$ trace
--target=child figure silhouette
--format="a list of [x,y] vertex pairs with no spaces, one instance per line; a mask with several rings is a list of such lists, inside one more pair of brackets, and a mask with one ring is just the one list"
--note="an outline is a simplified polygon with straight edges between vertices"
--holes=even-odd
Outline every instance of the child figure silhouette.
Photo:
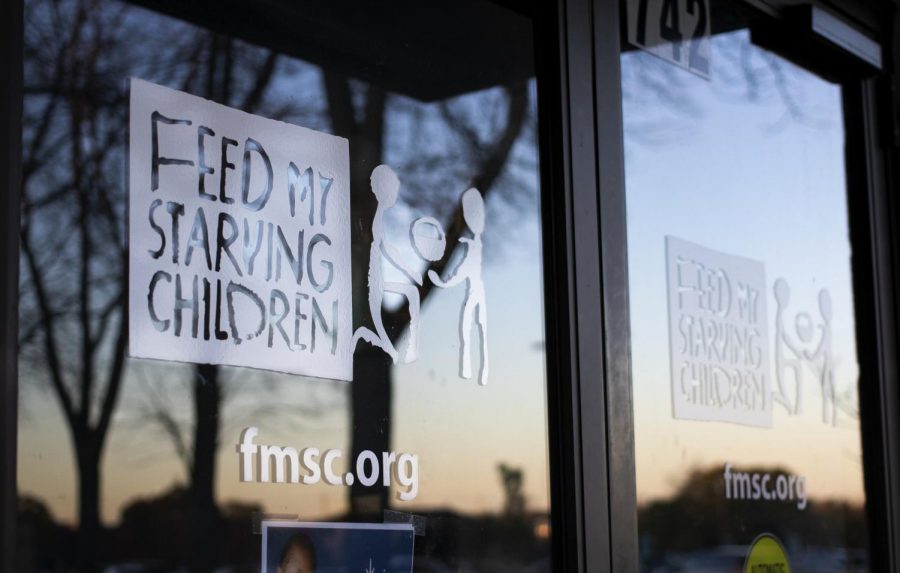
[[466,294],[460,317],[460,377],[467,379],[472,378],[470,345],[473,322],[478,326],[480,340],[481,366],[478,380],[480,385],[487,385],[489,366],[487,340],[487,321],[484,284],[482,277],[482,235],[485,225],[485,212],[483,199],[480,192],[473,187],[464,192],[461,198],[463,218],[471,233],[472,237],[462,237],[458,240],[465,245],[465,255],[444,281],[434,270],[429,271],[428,276],[435,285],[442,288],[450,288],[464,282],[466,283]]

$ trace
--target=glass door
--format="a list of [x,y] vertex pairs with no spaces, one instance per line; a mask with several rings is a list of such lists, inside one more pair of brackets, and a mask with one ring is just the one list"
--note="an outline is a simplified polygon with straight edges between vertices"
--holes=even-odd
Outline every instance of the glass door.
[[756,43],[756,15],[736,2],[712,3],[711,44],[701,53],[708,61],[708,74],[691,73],[645,51],[629,51],[621,56],[623,100],[635,454],[640,571],[753,571],[834,572],[869,571],[859,386],[878,382],[861,378],[857,348],[870,342],[857,339],[848,208],[847,137],[842,88]]
[[550,570],[551,545],[541,204],[532,15],[493,3],[334,2],[315,6],[283,2],[208,2],[92,0],[27,0],[24,4],[24,99],[20,282],[17,571],[141,572],[436,571]]

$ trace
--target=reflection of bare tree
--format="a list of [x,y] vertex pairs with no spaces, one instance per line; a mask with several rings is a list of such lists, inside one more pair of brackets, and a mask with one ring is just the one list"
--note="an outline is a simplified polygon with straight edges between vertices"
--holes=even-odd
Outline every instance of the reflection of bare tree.
[[[26,78],[22,218],[21,352],[23,376],[47,381],[63,413],[75,453],[78,475],[78,569],[93,572],[100,529],[101,462],[121,390],[132,370],[126,361],[127,323],[125,312],[127,257],[124,229],[126,198],[123,182],[127,102],[123,84],[126,77],[136,76],[208,97],[227,105],[324,129],[329,118],[334,132],[350,137],[353,153],[351,184],[353,191],[355,301],[363,302],[369,239],[366,235],[375,205],[367,181],[373,167],[387,159],[386,124],[394,105],[393,121],[414,121],[426,106],[388,96],[376,87],[366,87],[361,99],[350,81],[325,72],[323,89],[277,90],[276,82],[291,82],[308,87],[310,67],[280,60],[275,54],[148,14],[140,10],[99,0],[28,0],[26,32]],[[443,218],[448,244],[455,245],[465,229],[456,201],[465,185],[478,187],[486,198],[524,190],[499,183],[515,160],[512,148],[525,132],[531,110],[525,83],[494,90],[487,122],[482,110],[444,103],[429,115],[439,140],[435,152],[422,156],[413,145],[398,145],[401,172],[419,170],[411,203]],[[215,562],[216,531],[222,518],[215,502],[216,458],[229,390],[224,372],[213,366],[194,366],[190,380],[191,422],[178,418],[164,399],[167,380],[149,379],[148,414],[174,446],[189,478],[190,570],[210,572]],[[389,450],[391,429],[391,365],[382,352],[361,345],[356,358],[357,381],[352,385],[353,450]],[[366,498],[366,488],[353,487],[350,507],[359,514],[387,506],[386,490]],[[406,308],[384,309],[385,324],[395,342],[408,326]],[[441,273],[452,255],[452,250],[430,268]],[[430,295],[430,284],[419,291],[423,301]],[[368,313],[357,307],[354,314],[361,319]]]
[[[829,558],[825,563],[835,563],[835,556],[826,552],[836,550],[864,555],[867,539],[864,504],[848,499],[810,499],[804,510],[797,510],[796,500],[766,499],[747,486],[746,495],[741,499],[727,498],[722,465],[686,470],[680,477],[678,488],[669,498],[651,500],[638,508],[642,569],[664,572],[685,570],[687,558],[713,557],[723,548],[748,545],[759,532],[773,533],[789,545],[793,565],[799,565],[802,553],[824,552]],[[792,470],[781,467],[742,467],[739,471],[754,475],[779,476],[791,475]],[[801,570],[821,571],[822,561],[817,565],[800,566]],[[846,570],[867,570],[850,567]],[[742,563],[744,554],[736,562]]]
[[[317,420],[339,407],[333,387],[324,388],[322,392],[308,392],[301,403],[285,403],[284,383],[296,383],[282,375],[260,371],[251,373],[235,368],[224,368],[217,372],[218,402],[210,400],[210,404],[219,403],[219,430],[215,447],[221,448],[221,435],[237,435],[241,428],[273,416],[279,416],[279,426],[304,430],[310,421]],[[156,436],[135,462],[139,465],[155,463],[159,458],[170,456],[173,451],[182,466],[185,481],[189,483],[192,479],[197,427],[197,409],[194,385],[173,387],[173,381],[162,376],[152,368],[134,365],[130,373],[141,394],[141,402],[135,407],[128,425],[145,434],[148,427],[156,428],[164,438],[165,445],[157,443]],[[198,378],[195,365],[183,380]],[[190,409],[184,407],[187,402],[191,404]]]
[[498,470],[505,497],[503,514],[508,518],[513,519],[521,518],[525,515],[526,501],[522,490],[524,479],[524,473],[521,468],[511,467],[504,463],[498,464]]
[[[26,40],[26,87],[21,244],[23,261],[21,341],[24,372],[48,380],[69,428],[78,468],[78,566],[81,571],[93,571],[100,524],[101,458],[126,371],[127,322],[124,311],[127,259],[124,237],[125,197],[121,179],[127,106],[122,80],[133,74],[203,92],[208,96],[252,110],[260,103],[273,76],[277,57],[257,50],[244,50],[238,55],[230,42],[216,35],[182,36],[180,25],[169,26],[170,34],[150,36],[136,11],[120,5],[100,7],[97,0],[58,2],[35,0],[29,4]],[[210,554],[217,515],[213,489],[221,396],[218,370],[201,365],[194,376],[195,420],[191,451],[191,517],[197,534],[194,571],[211,571]]]
[[827,119],[808,100],[805,86],[807,74],[783,58],[751,43],[749,29],[741,29],[713,36],[712,80],[703,79],[649,54],[637,51],[626,54],[622,62],[622,85],[626,124],[625,137],[635,142],[648,145],[671,144],[684,138],[703,117],[707,107],[717,101],[745,101],[763,106],[775,102],[770,108],[781,113],[768,119],[769,124],[762,127],[775,131],[792,122],[819,129],[828,127]]
[[[194,429],[193,433],[192,462],[190,466],[190,493],[189,512],[194,540],[190,568],[193,573],[211,573],[215,563],[219,518],[215,497],[216,454],[218,450],[222,398],[220,368],[213,365],[197,365],[193,379]],[[237,101],[234,77],[250,78],[250,84],[239,105],[246,111],[251,112],[257,107],[267,90],[272,79],[277,61],[277,56],[273,51],[268,54],[255,73],[250,66],[237,70],[233,40],[211,33],[206,58],[205,84],[206,97],[217,100],[226,105],[234,105]]]
[[128,325],[124,317],[126,252],[121,233],[124,212],[120,186],[115,174],[116,151],[121,148],[122,89],[109,83],[117,61],[104,52],[124,31],[121,12],[98,15],[90,2],[75,2],[64,6],[49,2],[41,14],[59,24],[52,30],[27,26],[26,125],[24,140],[21,243],[23,265],[21,345],[26,371],[50,382],[70,434],[77,464],[79,532],[77,558],[80,571],[93,571],[96,539],[100,529],[101,457],[124,375]]
[[[221,369],[216,365],[200,364],[194,368],[191,384],[193,411],[193,426],[189,438],[181,432],[173,411],[156,408],[153,413],[156,421],[171,440],[189,475],[188,508],[192,551],[188,560],[191,573],[207,573],[213,570],[216,561],[220,524],[220,518],[215,498],[216,459],[222,422],[221,415],[225,393],[223,389]],[[197,35],[193,52],[195,57],[187,61],[182,89],[251,113],[260,105],[275,75],[278,57],[274,52],[265,52],[245,46],[237,47],[232,39],[212,33]]]
[[100,525],[101,458],[124,376],[128,325],[124,315],[126,252],[122,235],[124,207],[120,178],[124,97],[121,87],[124,55],[110,53],[110,46],[121,45],[131,31],[125,10],[97,11],[94,2],[35,2],[30,2],[26,27],[26,85],[21,242],[23,270],[21,293],[21,342],[24,371],[49,382],[68,428],[77,463],[79,527],[76,562],[80,571],[92,571]]

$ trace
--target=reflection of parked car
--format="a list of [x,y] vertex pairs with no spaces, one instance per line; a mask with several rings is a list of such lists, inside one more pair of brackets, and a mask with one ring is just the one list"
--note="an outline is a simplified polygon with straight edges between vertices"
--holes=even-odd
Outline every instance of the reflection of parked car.
[[553,570],[551,558],[543,558],[526,566],[520,570],[520,573],[549,573]]
[[832,548],[812,548],[792,558],[792,565],[795,570],[802,572],[808,571],[818,573],[856,573],[868,571],[866,550],[857,549]]
[[147,561],[135,561],[110,565],[103,569],[103,573],[181,573],[181,571],[177,571],[165,566],[159,562]]
[[[744,546],[720,546],[710,549],[668,556],[667,563],[652,570],[653,573],[741,573],[748,548]],[[833,548],[809,548],[804,551],[788,551],[792,570],[796,573],[862,573],[868,571],[866,551],[861,549]]]
[[437,559],[430,557],[415,557],[413,564],[413,572],[444,573],[471,573],[476,570],[465,562],[457,564],[455,568]]
[[653,573],[741,573],[747,552],[747,546],[720,546],[713,548],[694,552],[671,556],[668,563],[653,570]]

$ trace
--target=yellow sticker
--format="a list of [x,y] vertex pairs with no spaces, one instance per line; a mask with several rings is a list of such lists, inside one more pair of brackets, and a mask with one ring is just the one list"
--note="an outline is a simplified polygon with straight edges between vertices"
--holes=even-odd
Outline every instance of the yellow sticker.
[[751,546],[743,569],[744,573],[790,573],[791,569],[785,550],[778,539],[770,534],[762,534],[755,539]]

